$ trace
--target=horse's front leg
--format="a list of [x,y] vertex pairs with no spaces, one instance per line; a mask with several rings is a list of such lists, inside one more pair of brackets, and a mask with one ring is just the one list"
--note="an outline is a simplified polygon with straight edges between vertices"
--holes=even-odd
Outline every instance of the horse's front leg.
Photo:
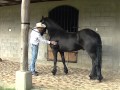
[[57,53],[59,52],[53,49],[54,62],[54,66],[52,71],[53,75],[55,75],[57,71],[57,65],[56,67],[57,61]]
[[66,75],[68,73],[68,69],[65,63],[64,52],[60,52],[60,53],[62,60],[64,67],[64,71]]

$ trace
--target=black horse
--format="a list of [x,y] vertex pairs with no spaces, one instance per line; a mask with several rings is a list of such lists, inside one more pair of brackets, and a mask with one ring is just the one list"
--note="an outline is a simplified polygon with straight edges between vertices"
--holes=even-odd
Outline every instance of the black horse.
[[102,44],[101,39],[99,34],[94,31],[90,29],[84,29],[74,33],[67,32],[53,21],[50,18],[46,17],[42,17],[42,19],[40,21],[44,24],[45,24],[48,31],[49,36],[51,41],[57,41],[57,45],[50,45],[51,48],[54,56],[54,67],[52,71],[53,75],[55,75],[57,71],[57,66],[56,68],[57,60],[57,53],[59,52],[61,56],[64,67],[64,71],[67,75],[68,71],[67,67],[65,63],[64,52],[68,52],[75,51],[82,49],[82,50],[86,50],[90,57],[91,57],[92,61],[92,70],[89,76],[91,80],[92,79],[96,79],[100,81],[103,79],[101,72],[102,56]]

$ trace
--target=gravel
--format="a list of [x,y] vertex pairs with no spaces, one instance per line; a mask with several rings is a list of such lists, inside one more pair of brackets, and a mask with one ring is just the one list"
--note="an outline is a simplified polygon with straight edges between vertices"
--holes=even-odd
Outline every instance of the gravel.
[[[39,73],[39,76],[32,76],[33,89],[34,88],[43,90],[120,90],[120,75],[117,73],[107,72],[103,72],[103,76],[104,78],[100,84],[97,80],[90,80],[88,76],[89,76],[90,71],[86,69],[84,69],[68,67],[69,72],[66,76],[63,71],[63,67],[59,67],[59,65],[57,69],[59,69],[58,70],[56,75],[54,77],[51,72],[51,71],[53,67],[54,66],[48,65],[37,64],[37,69]],[[14,62],[6,60],[2,60],[2,62],[0,62],[0,83],[3,87],[3,85],[7,85],[9,87],[15,87],[15,72],[19,70],[20,66],[18,62]]]

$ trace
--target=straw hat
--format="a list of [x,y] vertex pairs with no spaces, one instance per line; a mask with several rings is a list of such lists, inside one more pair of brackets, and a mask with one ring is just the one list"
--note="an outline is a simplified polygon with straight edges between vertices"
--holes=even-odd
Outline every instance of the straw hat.
[[36,23],[36,27],[41,27],[45,28],[47,26],[45,25],[40,22],[38,23]]

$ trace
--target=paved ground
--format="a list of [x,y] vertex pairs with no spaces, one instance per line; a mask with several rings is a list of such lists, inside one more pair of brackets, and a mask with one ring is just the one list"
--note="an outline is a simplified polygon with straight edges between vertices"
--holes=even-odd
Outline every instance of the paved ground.
[[[104,79],[103,80],[101,83],[96,82],[98,81],[93,80],[89,80],[89,78],[88,76],[90,71],[88,70],[76,68],[72,68],[68,67],[69,71],[69,74],[67,75],[64,74],[63,69],[62,67],[58,67],[58,71],[56,76],[54,76],[51,74],[52,66],[48,65],[47,66],[39,64],[37,66],[39,73],[40,71],[39,76],[33,76],[33,87],[38,88],[44,88],[46,90],[120,90],[120,75],[108,72],[103,72]],[[3,60],[5,61],[0,62],[0,83],[4,85],[9,85],[7,86],[14,87],[15,85],[15,73],[18,69],[19,71],[19,63],[15,62],[7,61]]]

